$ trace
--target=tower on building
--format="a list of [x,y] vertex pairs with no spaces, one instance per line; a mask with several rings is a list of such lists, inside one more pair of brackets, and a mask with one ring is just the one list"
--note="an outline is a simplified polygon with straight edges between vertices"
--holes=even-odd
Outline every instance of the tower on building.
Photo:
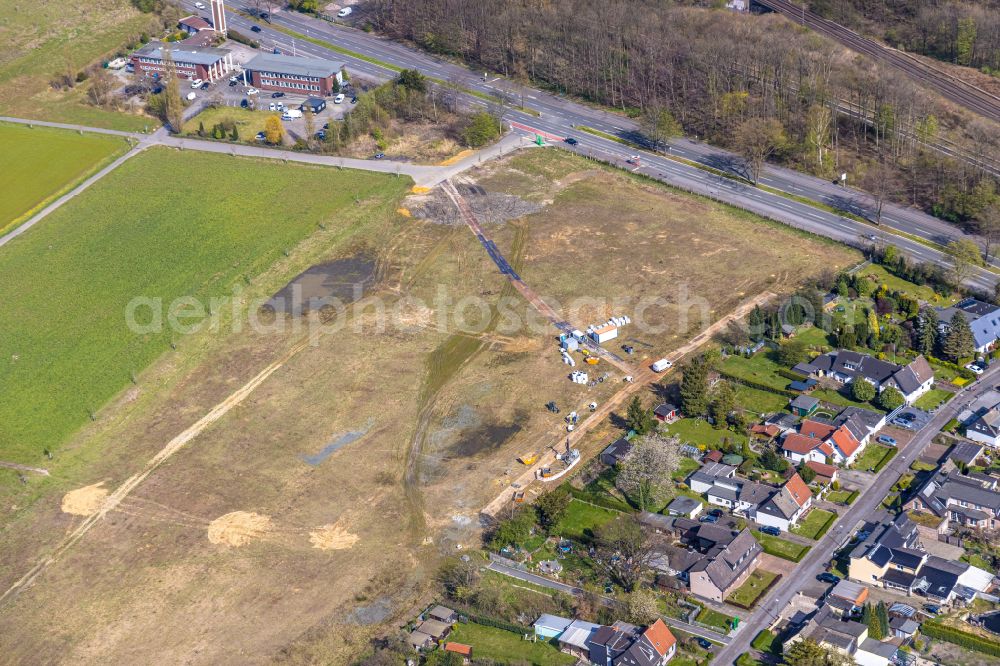
[[227,36],[227,28],[224,4],[224,0],[211,0],[212,21],[215,31],[225,37]]

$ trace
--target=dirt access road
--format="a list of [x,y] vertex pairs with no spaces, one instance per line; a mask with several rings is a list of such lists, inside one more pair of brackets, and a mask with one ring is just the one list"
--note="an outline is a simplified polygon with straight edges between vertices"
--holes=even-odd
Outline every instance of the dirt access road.
[[[513,269],[494,243],[486,234],[469,205],[450,181],[444,181],[442,188],[457,207],[464,221],[486,250],[499,269],[526,300],[561,332],[568,333],[575,328],[530,288]],[[624,384],[623,388],[601,405],[570,433],[565,434],[565,444],[571,447],[596,425],[602,422],[634,395],[666,374],[653,372],[650,366],[634,366],[597,345],[588,345],[603,358],[633,378],[632,382]],[[762,292],[710,326],[672,353],[674,368],[683,358],[697,350],[732,321],[744,318],[755,306],[763,304],[776,296],[771,292]],[[552,434],[552,442],[544,445],[548,450],[509,485],[513,488],[526,491],[535,480],[537,471],[556,462],[557,451],[562,449],[564,433]],[[482,513],[493,517],[513,501],[513,490],[506,488],[483,509]]]

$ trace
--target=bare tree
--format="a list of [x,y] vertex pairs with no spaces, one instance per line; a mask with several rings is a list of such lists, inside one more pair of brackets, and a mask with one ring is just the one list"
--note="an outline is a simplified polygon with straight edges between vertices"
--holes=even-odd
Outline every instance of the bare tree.
[[983,209],[974,221],[974,226],[976,233],[980,235],[983,254],[987,262],[992,258],[995,247],[1000,243],[1000,203],[994,202]]
[[881,224],[882,214],[885,202],[893,192],[893,171],[883,160],[871,165],[861,179],[861,186],[873,196],[873,221],[877,224]]
[[637,519],[634,515],[624,515],[595,529],[595,565],[628,591],[633,590],[649,567],[654,555],[653,544]]
[[753,184],[758,183],[765,161],[777,150],[783,146],[787,140],[783,126],[776,118],[752,118],[741,123],[737,129],[736,141],[740,152],[746,161]]
[[967,239],[958,239],[950,242],[945,249],[951,260],[952,270],[956,283],[960,285],[973,275],[976,268],[984,264],[977,245],[971,240]]

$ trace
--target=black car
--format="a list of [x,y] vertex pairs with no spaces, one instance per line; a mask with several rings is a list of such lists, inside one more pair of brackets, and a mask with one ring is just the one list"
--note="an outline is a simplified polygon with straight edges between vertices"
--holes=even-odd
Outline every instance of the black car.
[[235,81],[231,80],[228,85],[230,86],[228,87],[234,87],[238,85],[238,81]]
[[563,141],[569,145],[574,146],[578,144],[578,142],[575,138],[571,137],[566,137]]
[[780,536],[781,532],[779,528],[772,526],[763,526],[759,529],[761,533],[773,536]]
[[199,87],[203,90],[205,90],[209,89],[210,85],[209,82],[205,82]]
[[373,156],[373,159],[379,160],[384,158],[385,154],[381,152],[377,153]]
[[706,650],[710,650],[712,647],[712,643],[706,639],[698,636],[697,641],[698,646]]
[[275,92],[270,96],[273,98],[281,98],[285,96],[285,93],[281,92]]
[[716,508],[711,510],[708,515],[713,516],[717,518],[721,517],[723,515],[723,511],[720,509]]
[[356,104],[358,100],[359,99],[355,96],[356,97],[352,97],[350,101],[352,104]]
[[266,12],[262,12],[259,14],[259,18],[263,20],[269,20],[269,14]]
[[840,577],[828,572],[823,572],[817,576],[817,580],[825,583],[836,584],[840,582]]
[[243,108],[247,108],[248,106],[248,100],[246,99],[242,99],[241,102],[240,106]]
[[255,25],[251,27],[251,31],[257,33],[261,32],[261,28],[259,26]]

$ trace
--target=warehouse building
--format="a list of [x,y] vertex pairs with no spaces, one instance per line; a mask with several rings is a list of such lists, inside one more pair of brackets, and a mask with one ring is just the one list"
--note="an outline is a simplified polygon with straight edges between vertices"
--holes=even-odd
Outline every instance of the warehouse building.
[[342,63],[322,59],[291,56],[280,54],[259,54],[245,66],[250,72],[253,86],[259,89],[286,92],[302,92],[318,96],[328,96],[334,94],[343,82]]
[[132,54],[131,61],[136,71],[157,78],[164,75],[167,70],[166,59],[168,50],[174,64],[174,68],[179,78],[212,81],[220,79],[233,69],[232,54],[226,49],[194,46],[179,43],[169,47],[160,42],[151,42]]

